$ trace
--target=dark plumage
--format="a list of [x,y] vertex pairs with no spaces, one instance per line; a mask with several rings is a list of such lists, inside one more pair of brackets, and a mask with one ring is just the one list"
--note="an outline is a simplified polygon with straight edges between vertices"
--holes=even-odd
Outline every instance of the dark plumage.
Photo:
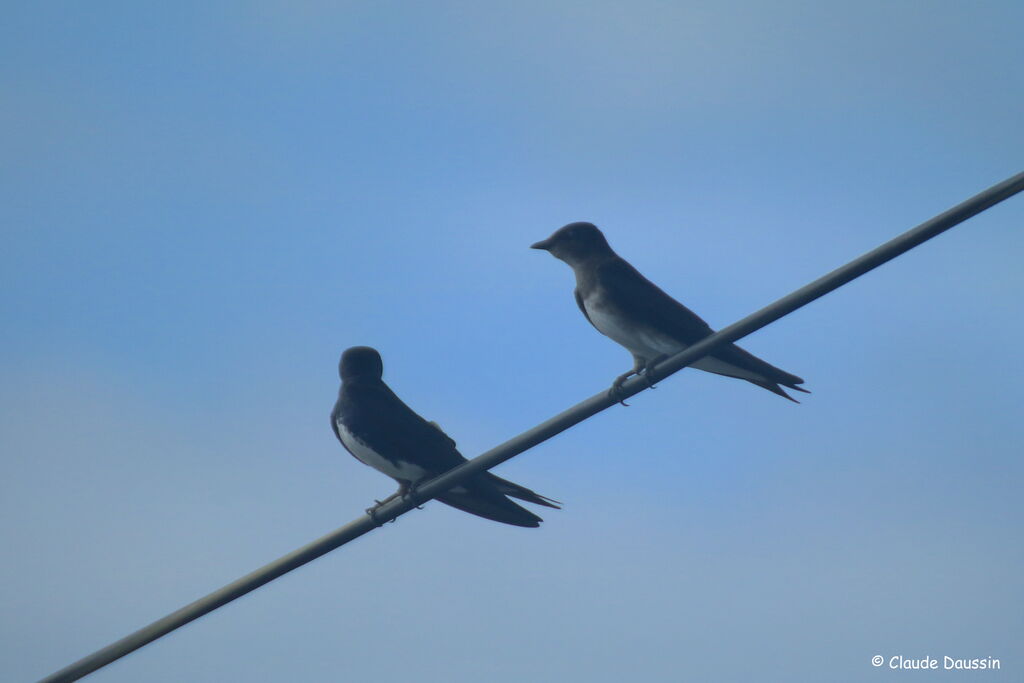
[[[332,429],[343,446],[357,459],[398,481],[400,488],[392,497],[405,494],[419,483],[439,475],[467,461],[456,449],[456,443],[435,424],[422,418],[401,401],[382,379],[383,366],[379,352],[369,347],[351,347],[342,354],[338,370],[342,381],[337,401],[331,414]],[[523,527],[537,527],[543,519],[510,500],[506,496],[557,509],[557,502],[488,472],[483,472],[437,497],[439,501],[466,512],[496,521]]]
[[[634,358],[634,367],[614,380],[612,391],[616,391],[628,377],[645,371],[665,358],[678,352],[713,333],[712,328],[702,319],[648,280],[612,250],[602,232],[591,223],[577,222],[562,227],[545,240],[533,244],[532,248],[545,250],[572,267],[576,278],[575,298],[580,310],[595,328],[629,350]],[[781,387],[809,393],[799,386],[804,380],[767,363],[734,344],[727,344],[691,366],[710,372],[743,379],[795,402]]]

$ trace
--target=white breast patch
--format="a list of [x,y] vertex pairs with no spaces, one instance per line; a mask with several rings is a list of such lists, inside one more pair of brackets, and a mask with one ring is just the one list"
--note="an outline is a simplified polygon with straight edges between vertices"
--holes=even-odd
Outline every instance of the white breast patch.
[[[584,301],[584,306],[590,319],[598,330],[618,343],[626,347],[630,352],[648,361],[661,356],[670,356],[686,349],[688,345],[677,341],[666,335],[660,334],[648,327],[637,325],[630,325],[620,316],[611,315],[609,308],[602,305],[601,299],[594,297]],[[692,367],[712,373],[753,380],[765,380],[762,376],[749,370],[738,367],[714,357],[705,357],[693,363]]]
[[648,360],[663,355],[671,355],[685,349],[686,345],[680,343],[673,339],[642,326],[631,325],[620,316],[613,315],[608,307],[603,306],[601,301],[592,297],[584,301],[584,306],[590,319],[599,331],[625,347],[633,353]]
[[358,439],[338,420],[336,424],[342,443],[356,458],[365,464],[393,478],[413,482],[417,482],[427,477],[429,473],[423,468],[404,462],[395,463],[381,456],[366,444]]

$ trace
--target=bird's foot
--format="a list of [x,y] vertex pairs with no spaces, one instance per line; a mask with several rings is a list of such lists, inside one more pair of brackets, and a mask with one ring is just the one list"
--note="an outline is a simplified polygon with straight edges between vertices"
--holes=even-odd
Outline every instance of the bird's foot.
[[[382,501],[374,499],[375,505],[365,510],[366,514],[379,526],[382,526],[385,522],[381,522],[376,515],[379,508],[404,494],[403,490],[400,489],[399,491],[389,496]],[[394,518],[385,521],[395,522]]]
[[[387,521],[383,522],[377,517],[377,510],[385,503],[375,499],[375,505],[366,509],[365,513],[369,516],[371,520],[377,527],[381,527]],[[396,521],[392,519],[391,522]]]
[[617,376],[608,392],[608,396],[625,406],[629,407],[629,404],[625,402],[625,397],[622,396],[622,385],[628,378],[638,373],[635,369]]
[[417,485],[410,485],[401,492],[401,498],[405,501],[413,504],[416,509],[420,510],[424,509],[417,496]]
[[646,363],[643,372],[647,385],[648,389],[655,389],[656,387],[654,380],[649,375],[656,365],[666,358],[664,354],[655,359]]

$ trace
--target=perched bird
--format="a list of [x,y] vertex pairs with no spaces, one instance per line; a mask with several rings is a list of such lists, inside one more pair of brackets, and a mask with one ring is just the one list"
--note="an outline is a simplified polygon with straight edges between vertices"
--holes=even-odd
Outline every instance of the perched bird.
[[[335,434],[345,449],[357,459],[398,481],[400,490],[386,500],[405,495],[421,482],[435,477],[467,461],[456,449],[456,443],[435,424],[424,419],[408,407],[382,380],[383,366],[380,354],[372,347],[359,346],[346,349],[340,358],[339,373],[342,381],[337,401],[331,413],[331,424]],[[543,519],[510,500],[506,496],[558,509],[558,502],[485,471],[436,497],[439,501],[456,508],[491,520],[524,527],[537,527]]]
[[[662,360],[713,334],[712,328],[702,319],[648,280],[612,250],[602,232],[590,222],[575,222],[562,227],[546,239],[530,246],[535,249],[545,250],[572,267],[576,278],[575,300],[587,320],[599,331],[625,347],[634,357],[634,367],[614,380],[610,393],[614,396],[628,377],[647,371]],[[804,380],[771,365],[733,344],[727,344],[693,363],[692,367],[718,374],[743,379],[795,402],[779,385],[802,392],[810,393],[799,386]]]

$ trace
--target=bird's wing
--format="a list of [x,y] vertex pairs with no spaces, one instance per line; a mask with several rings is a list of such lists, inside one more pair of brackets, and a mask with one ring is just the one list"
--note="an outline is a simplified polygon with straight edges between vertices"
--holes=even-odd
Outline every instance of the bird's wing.
[[374,435],[374,443],[379,443],[384,456],[411,460],[431,472],[439,474],[466,461],[456,448],[456,443],[435,424],[427,421],[406,405],[387,385],[382,383],[381,388],[366,407],[375,411],[381,420],[381,433]]
[[[388,446],[404,453],[406,458],[438,475],[467,461],[456,449],[456,442],[445,433],[437,423],[425,420],[405,405],[398,397],[388,390],[394,401],[392,408],[397,424]],[[506,498],[491,479],[499,479],[488,473],[481,473],[435,497],[439,501],[457,509],[491,520],[523,527],[537,527],[543,519]],[[538,500],[543,500],[535,494]]]
[[[363,436],[374,443],[374,449],[382,456],[390,459],[411,461],[436,476],[467,461],[457,450],[455,442],[435,423],[429,422],[413,411],[385,384],[381,383],[368,392],[362,392],[354,403],[359,410],[374,414],[374,432]],[[487,473],[482,473],[436,497],[439,501],[466,512],[499,522],[526,527],[540,526],[541,518],[507,499],[493,480],[505,482]],[[338,438],[337,416],[343,399],[340,398],[332,414],[332,428]],[[509,482],[513,487],[531,493]],[[534,493],[538,499],[546,500]]]
[[713,351],[713,356],[732,365],[752,371],[775,383],[781,384],[790,388],[809,393],[806,389],[796,386],[804,382],[802,378],[787,372],[765,361],[734,344],[728,344]]
[[491,520],[523,527],[537,527],[543,519],[513,502],[500,493],[489,484],[475,479],[469,486],[461,485],[438,496],[437,500],[457,509]]
[[[611,298],[615,305],[632,312],[635,317],[649,322],[657,329],[689,346],[711,335],[714,331],[703,319],[648,280],[627,262],[621,259],[617,259],[602,266],[599,276],[604,287],[605,296]],[[723,361],[728,365],[759,375],[770,383],[777,383],[802,391],[807,391],[796,386],[804,381],[800,377],[784,371],[766,362],[734,344],[726,344],[713,351],[712,357]],[[716,373],[750,379],[745,373],[735,374],[718,370],[710,370]],[[776,389],[756,380],[750,380],[778,393]]]
[[560,502],[541,495],[525,487],[499,477],[487,471],[486,477],[497,489],[501,493],[524,501],[557,509],[560,509]]
[[452,448],[456,448],[457,444],[450,436],[446,434],[438,423],[434,421],[430,421],[426,423],[434,428],[438,433],[445,438]]
[[703,319],[659,288],[623,259],[617,258],[600,265],[597,276],[605,297],[616,307],[629,311],[633,317],[649,322],[652,326],[685,344],[689,345],[712,334],[713,330]]

